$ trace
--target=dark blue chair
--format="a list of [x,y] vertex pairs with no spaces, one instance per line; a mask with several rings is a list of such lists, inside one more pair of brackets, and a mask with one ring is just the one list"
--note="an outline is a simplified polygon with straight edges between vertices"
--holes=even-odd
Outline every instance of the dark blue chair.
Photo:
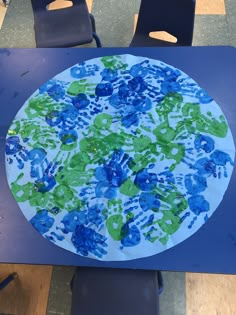
[[[130,45],[135,47],[142,46],[191,46],[192,44],[195,12],[195,0],[141,0],[141,2],[137,24],[136,30]],[[149,32],[154,32],[156,31],[164,31],[172,35],[177,38],[177,42],[174,43],[149,37]]]
[[92,315],[96,314],[109,315],[119,315],[123,314],[134,315],[141,315],[145,314],[152,315],[159,315],[159,296],[163,289],[163,279],[160,271],[144,270],[119,269],[105,268],[83,268],[77,268],[71,282],[72,298],[72,302],[71,315],[77,315],[81,314]]
[[55,10],[47,10],[47,7],[53,0],[31,0],[34,17],[34,25],[36,44],[37,48],[71,47],[91,43],[95,39],[98,48],[102,46],[99,38],[96,33],[94,17],[88,12],[88,8],[85,0],[70,0],[73,2],[73,6]]

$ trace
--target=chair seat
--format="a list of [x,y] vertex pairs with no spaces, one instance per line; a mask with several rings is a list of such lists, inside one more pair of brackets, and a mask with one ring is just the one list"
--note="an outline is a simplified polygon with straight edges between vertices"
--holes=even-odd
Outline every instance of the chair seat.
[[50,48],[57,47],[69,47],[89,43],[93,41],[91,22],[88,13],[84,10],[80,10],[73,6],[68,8],[48,11],[40,11],[34,12],[35,23],[34,27],[37,47],[46,47]]

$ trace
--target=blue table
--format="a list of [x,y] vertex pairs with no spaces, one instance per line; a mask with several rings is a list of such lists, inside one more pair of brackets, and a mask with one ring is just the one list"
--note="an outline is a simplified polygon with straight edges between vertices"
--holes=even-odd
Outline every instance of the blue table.
[[101,262],[70,253],[54,245],[42,237],[26,220],[17,205],[8,187],[5,172],[4,156],[5,136],[12,119],[28,97],[43,83],[65,69],[81,61],[99,56],[126,53],[148,57],[161,60],[183,70],[199,83],[201,87],[205,88],[220,106],[228,121],[235,140],[236,138],[236,88],[235,84],[236,60],[236,49],[229,47],[185,47],[180,48],[115,48],[93,49],[0,49],[0,104],[1,108],[0,121],[0,263],[7,263],[45,264],[127,268],[217,273],[236,274],[236,213],[235,209],[236,199],[236,167],[233,173],[230,184],[222,202],[210,220],[194,235],[180,244],[162,253],[151,257],[123,262]]

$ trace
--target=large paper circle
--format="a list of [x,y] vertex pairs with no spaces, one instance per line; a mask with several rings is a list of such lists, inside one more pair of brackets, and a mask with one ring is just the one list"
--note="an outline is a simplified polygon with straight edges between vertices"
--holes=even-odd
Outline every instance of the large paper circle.
[[199,229],[215,211],[221,201],[229,183],[233,168],[235,149],[230,129],[220,108],[198,84],[183,72],[160,61],[129,55],[119,55],[93,59],[76,65],[59,74],[39,88],[25,103],[16,116],[8,132],[6,144],[6,169],[9,186],[20,208],[27,219],[44,237],[67,250],[84,256],[106,261],[128,260],[157,254],[185,240]]

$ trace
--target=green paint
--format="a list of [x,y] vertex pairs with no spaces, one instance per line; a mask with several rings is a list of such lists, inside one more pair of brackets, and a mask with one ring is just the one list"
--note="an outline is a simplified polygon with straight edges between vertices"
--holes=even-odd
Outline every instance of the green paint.
[[120,186],[119,190],[120,192],[120,193],[126,196],[132,197],[136,195],[139,191],[139,190],[135,185],[133,181],[129,178]]
[[153,130],[153,132],[155,135],[158,143],[160,143],[160,145],[164,145],[168,144],[172,141],[173,141],[176,135],[176,130],[175,130],[169,126],[170,125],[166,122],[159,124],[158,127]]
[[107,204],[108,210],[108,214],[109,216],[119,213],[121,214],[123,211],[123,207],[122,200],[113,198],[113,199],[108,200]]
[[73,192],[71,188],[66,184],[64,183],[65,184],[61,184],[55,187],[54,192],[53,190],[54,201],[57,207],[58,206],[60,208],[65,208],[65,205],[73,199]]
[[47,96],[36,96],[38,97],[31,98],[29,101],[28,105],[25,109],[25,113],[26,113],[29,119],[37,118],[41,116],[44,117],[48,115],[52,110],[56,110],[56,109],[59,104],[56,107],[55,104],[51,98]]
[[167,233],[167,235],[171,235],[177,231],[178,230],[180,226],[179,217],[174,215],[172,212],[173,211],[169,211],[163,210],[162,212],[163,216],[162,219],[156,221],[158,225],[159,225],[163,232]]
[[[132,171],[137,172],[144,168],[146,168],[150,163],[154,163],[156,162],[156,158],[152,155],[150,151],[147,151],[143,154],[134,154],[133,164],[131,166]],[[158,154],[159,153],[155,154],[158,155]]]
[[108,129],[108,131],[112,123],[112,116],[108,114],[103,113],[98,115],[97,115],[94,121],[94,125],[100,130],[101,129]]
[[217,137],[223,138],[227,135],[228,129],[227,123],[223,115],[219,116],[219,120],[212,118],[212,114],[207,113],[208,117],[207,117],[201,113],[199,104],[195,104],[187,103],[183,106],[182,112],[184,117],[185,116],[189,116],[193,119],[187,119],[187,121],[183,120],[187,124],[191,123],[192,129],[188,131],[192,131],[195,126],[196,130],[200,132],[204,132],[208,133]]
[[81,153],[78,153],[72,156],[69,162],[69,167],[73,169],[79,170],[80,171],[84,171],[89,163],[91,163],[91,161],[88,154],[85,152]]
[[14,120],[12,123],[11,127],[9,128],[11,129],[9,129],[7,134],[10,136],[17,135],[19,132],[21,127],[20,122],[21,121]]
[[32,194],[29,201],[31,206],[33,207],[37,207],[38,209],[47,208],[48,208],[48,204],[49,206],[50,202],[53,208],[53,198],[52,194],[48,192],[44,193],[40,193],[35,191],[32,191]]
[[97,138],[93,137],[89,137],[87,138],[83,138],[80,142],[80,151],[83,152],[87,153],[90,155],[90,159],[93,160],[94,163],[96,163],[101,160],[106,156],[108,155],[110,151],[102,139]]
[[139,137],[135,138],[134,137],[133,143],[133,147],[135,152],[143,152],[143,150],[144,150],[148,147],[151,142],[151,140],[148,136],[140,135]]
[[123,234],[123,229],[122,229],[124,225],[123,219],[122,215],[116,214],[118,215],[114,215],[108,218],[106,222],[106,225],[108,232],[113,239],[117,241],[121,240],[122,239],[127,235]]
[[162,201],[166,203],[171,211],[176,215],[178,215],[180,214],[187,209],[188,205],[188,203],[186,199],[182,196],[180,192],[176,191],[172,191],[174,192],[169,192],[166,196],[162,196]]
[[160,238],[159,237],[159,241],[163,244],[161,245],[166,245],[169,239],[169,235],[166,235]]
[[[25,202],[29,200],[32,194],[32,192],[34,189],[34,184],[30,183],[22,184],[18,184],[17,182],[19,177],[18,177],[16,181],[11,184],[11,190],[17,202]],[[19,176],[21,176],[22,172],[21,174]]]
[[226,137],[228,130],[228,126],[226,121],[223,115],[220,116],[218,121],[215,118],[209,119],[205,116],[201,115],[197,121],[196,124],[197,129],[201,132],[204,132],[209,133],[217,137],[223,138]]
[[46,148],[55,149],[57,144],[59,141],[53,139],[56,139],[56,130],[53,128],[49,126],[43,126],[38,122],[36,120],[34,125],[30,120],[23,120],[22,123],[21,130],[20,128],[19,135],[23,138],[21,139],[27,138],[29,139],[27,143],[27,145],[31,147],[35,147],[35,143],[37,143],[37,147],[41,147]]
[[76,169],[74,169],[64,168],[61,172],[56,175],[56,179],[58,183],[62,183],[67,182],[65,183],[70,183],[70,186],[74,187],[78,187],[82,186],[86,184],[87,185],[91,179],[93,175],[93,171],[92,170],[88,171],[83,171]]
[[71,95],[76,96],[79,94],[95,95],[95,88],[97,84],[93,83],[88,83],[87,79],[83,79],[81,80],[72,82],[69,87],[67,91],[68,94]]
[[101,58],[101,62],[103,63],[104,67],[114,71],[117,70],[123,69],[125,70],[128,66],[128,64],[123,63],[122,60],[121,56],[117,55],[113,55],[115,56],[106,56]]
[[161,148],[162,151],[167,159],[172,159],[176,162],[169,167],[171,171],[173,171],[175,167],[179,164],[184,157],[185,155],[185,149],[184,145],[172,143],[168,143],[170,144],[163,145]]
[[175,111],[179,111],[180,108],[183,100],[183,98],[180,94],[176,93],[169,93],[156,107],[156,111],[161,121],[164,121],[162,120],[168,121],[168,115],[173,112]]

